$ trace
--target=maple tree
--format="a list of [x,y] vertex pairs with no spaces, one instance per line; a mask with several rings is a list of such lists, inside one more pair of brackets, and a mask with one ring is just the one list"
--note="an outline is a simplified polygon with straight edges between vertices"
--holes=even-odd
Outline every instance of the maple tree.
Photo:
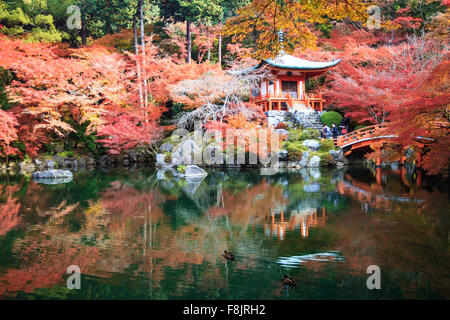
[[10,145],[12,142],[18,139],[17,131],[16,127],[19,126],[17,120],[14,115],[10,113],[0,109],[0,154],[4,156],[12,155],[17,153],[17,149]]
[[[308,0],[289,1],[263,0],[253,0],[250,4],[238,10],[238,16],[228,19],[224,33],[229,36],[233,36],[235,41],[242,42],[252,31],[256,33],[256,43],[257,51],[253,52],[255,57],[267,58],[277,54],[283,44],[285,52],[291,52],[296,48],[306,48],[315,46],[317,38],[311,28],[313,23],[322,23],[332,20],[340,20],[344,18],[364,23],[366,22],[368,4],[358,0],[316,0],[312,1]],[[284,42],[280,43],[278,34],[281,29],[284,35]]]

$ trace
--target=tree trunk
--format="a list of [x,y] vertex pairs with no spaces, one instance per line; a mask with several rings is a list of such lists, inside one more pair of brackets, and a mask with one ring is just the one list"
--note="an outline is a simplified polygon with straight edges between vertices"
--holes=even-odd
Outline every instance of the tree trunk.
[[221,34],[222,28],[222,23],[220,23],[219,33],[218,46],[218,61],[220,68],[222,65],[222,32]]
[[145,68],[145,36],[144,23],[143,4],[143,0],[139,0],[138,3],[138,7],[140,19],[140,31],[141,41],[142,55],[142,59],[143,71],[142,69],[144,79],[143,80],[143,90],[144,106],[147,107],[148,101],[148,97],[147,82]]
[[208,27],[207,30],[207,46],[208,44],[207,51],[207,61],[209,62],[211,58],[211,54],[210,37],[210,32]]
[[135,53],[137,60],[136,59],[137,71],[138,81],[139,99],[139,103],[141,110],[143,107],[143,98],[142,85],[142,81],[140,63],[138,55],[139,55],[138,43],[138,39],[136,21],[136,15],[134,15],[133,17],[133,21],[134,41],[134,45]]
[[186,62],[190,64],[191,62],[191,40],[192,42],[191,35],[191,22],[188,20],[186,20],[186,27],[187,45],[187,55]]
[[86,19],[85,14],[83,9],[81,12],[81,33],[82,45],[86,45],[87,41],[87,32],[86,23]]

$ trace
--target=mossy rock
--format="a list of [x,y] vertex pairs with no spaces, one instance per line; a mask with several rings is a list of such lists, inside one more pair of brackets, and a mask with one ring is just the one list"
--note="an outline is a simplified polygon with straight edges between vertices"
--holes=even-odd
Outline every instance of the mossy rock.
[[335,150],[335,148],[334,141],[331,139],[324,139],[320,141],[320,151],[327,152],[331,150]]
[[320,133],[318,130],[310,129],[303,130],[301,129],[292,129],[290,130],[289,131],[289,136],[288,140],[293,142],[294,141],[301,141],[309,139],[317,139],[320,137]]
[[300,161],[303,155],[303,152],[308,151],[308,148],[305,146],[303,146],[301,141],[298,141],[290,142],[289,141],[285,143],[285,149],[288,153],[288,160],[291,161]]
[[318,152],[317,154],[320,158],[320,165],[323,166],[331,166],[335,164],[333,156],[328,152]]

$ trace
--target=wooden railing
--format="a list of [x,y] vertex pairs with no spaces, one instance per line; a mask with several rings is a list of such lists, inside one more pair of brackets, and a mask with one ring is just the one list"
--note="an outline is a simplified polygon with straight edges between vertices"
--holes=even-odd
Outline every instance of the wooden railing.
[[338,137],[337,142],[337,146],[340,147],[362,140],[375,138],[376,137],[383,136],[386,132],[388,124],[379,124],[377,125],[369,126]]
[[278,92],[274,93],[270,92],[262,96],[261,94],[257,96],[253,97],[249,97],[249,101],[252,102],[264,100],[272,99],[303,100],[307,100],[305,101],[312,100],[318,101],[323,100],[323,98],[322,93],[306,93],[303,98],[296,98],[289,94],[289,93]]

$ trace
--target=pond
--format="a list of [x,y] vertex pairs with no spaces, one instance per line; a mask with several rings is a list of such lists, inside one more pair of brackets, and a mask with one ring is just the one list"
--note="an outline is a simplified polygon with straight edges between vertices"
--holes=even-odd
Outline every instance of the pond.
[[[257,170],[210,171],[203,181],[195,183],[158,179],[155,171],[148,169],[77,172],[70,183],[53,185],[38,184],[25,177],[1,181],[0,186],[0,298],[5,299],[450,299],[449,204],[448,183],[406,173],[404,168],[378,170],[359,167],[347,167],[340,170],[308,169],[262,177]],[[67,267],[77,265],[81,272],[80,289],[67,289]],[[369,290],[366,283],[370,275],[366,269],[372,265],[379,266],[381,289]],[[286,274],[296,280],[297,287],[285,287],[280,280]],[[235,261],[226,260],[221,254],[228,249],[236,255]]]

